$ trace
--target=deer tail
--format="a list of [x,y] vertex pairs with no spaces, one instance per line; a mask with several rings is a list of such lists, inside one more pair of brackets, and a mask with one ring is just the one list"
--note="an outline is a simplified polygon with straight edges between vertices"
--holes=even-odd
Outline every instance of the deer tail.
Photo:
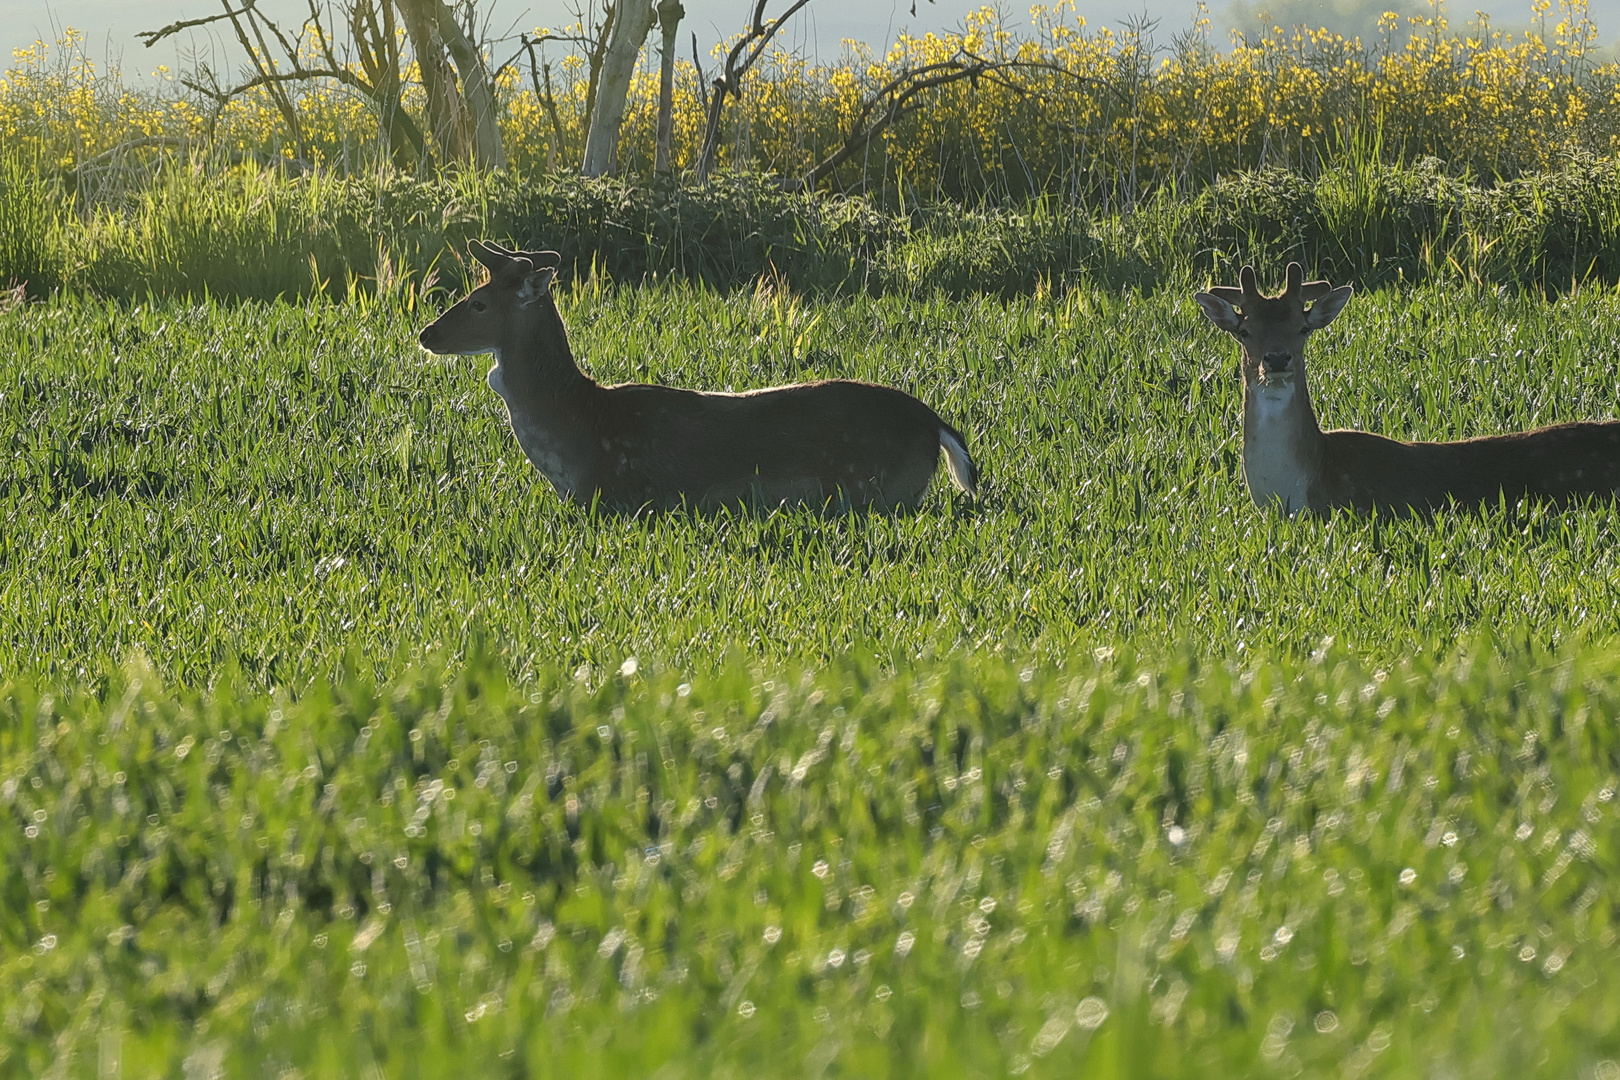
[[978,469],[971,457],[961,434],[942,421],[939,433],[940,444],[945,454],[948,473],[954,485],[970,497],[977,497]]

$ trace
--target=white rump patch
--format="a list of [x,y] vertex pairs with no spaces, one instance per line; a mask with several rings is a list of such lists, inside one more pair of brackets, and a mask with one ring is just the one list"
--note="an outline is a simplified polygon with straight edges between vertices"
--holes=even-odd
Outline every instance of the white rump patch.
[[976,469],[964,444],[950,432],[942,428],[940,432],[940,443],[945,452],[947,470],[955,486],[968,495],[976,498]]

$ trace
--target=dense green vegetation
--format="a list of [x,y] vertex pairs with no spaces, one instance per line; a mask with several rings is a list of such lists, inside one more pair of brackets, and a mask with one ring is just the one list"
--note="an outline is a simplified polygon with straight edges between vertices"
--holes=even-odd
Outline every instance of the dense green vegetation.
[[874,1076],[1606,1076],[1620,1052],[1616,933],[1617,656],[1608,650],[1496,653],[1482,641],[1478,659],[1422,659],[1374,669],[1340,646],[1294,661],[1253,665],[1119,651],[1030,666],[985,656],[887,666],[850,658],[819,667],[730,665],[693,677],[636,665],[580,677],[548,664],[515,683],[495,659],[477,656],[452,678],[431,667],[379,684],[357,671],[292,701],[226,679],[211,696],[166,690],[137,663],[98,696],[15,682],[0,697],[0,860],[0,1075],[610,1076]]
[[[1442,251],[1380,209],[1361,233],[1327,184],[1267,173],[1129,216],[880,214],[861,203],[787,197],[741,180],[694,195],[557,183],[513,211],[499,180],[400,184],[417,209],[364,212],[364,187],[178,172],[114,217],[58,215],[27,178],[0,193],[45,224],[8,247],[79,287],[0,311],[0,678],[0,1075],[734,1076],[1617,1075],[1615,821],[1620,511],[1505,505],[1423,521],[1283,519],[1250,506],[1240,480],[1235,350],[1198,318],[1187,294],[1236,256],[1311,251],[1332,274],[1421,280],[1362,293],[1308,354],[1325,422],[1441,439],[1620,413],[1620,296],[1571,284],[1577,248],[1522,238],[1516,270],[1474,231]],[[916,515],[599,516],[561,503],[521,456],[477,360],[428,357],[413,340],[461,273],[443,245],[486,229],[523,242],[554,237],[570,258],[560,298],[578,350],[596,376],[734,389],[831,375],[877,379],[915,391],[965,432],[987,481],[977,503],[936,488]],[[1228,222],[1197,258],[1162,255],[1129,222]],[[1584,195],[1501,223],[1610,220]],[[709,219],[634,217],[668,206],[711,206]],[[1229,194],[1249,217],[1199,218]]]
[[131,300],[174,296],[269,299],[322,292],[335,300],[437,273],[448,284],[462,280],[459,253],[468,237],[504,236],[560,250],[574,271],[628,284],[679,277],[730,291],[769,275],[802,292],[1016,297],[1071,286],[1152,288],[1212,274],[1230,279],[1241,262],[1300,258],[1318,274],[1368,285],[1460,281],[1562,292],[1578,284],[1620,283],[1620,166],[1613,159],[1573,158],[1551,171],[1496,183],[1453,177],[1433,158],[1401,166],[1347,153],[1308,174],[1269,169],[1226,175],[1193,193],[1164,190],[1127,204],[1071,204],[1055,198],[969,209],[954,203],[907,203],[900,212],[863,197],[786,193],[767,177],[729,175],[702,187],[504,173],[416,179],[396,174],[287,176],[199,160],[131,174],[107,189],[80,187],[72,177],[0,149],[0,286],[22,281],[37,298],[57,288]]

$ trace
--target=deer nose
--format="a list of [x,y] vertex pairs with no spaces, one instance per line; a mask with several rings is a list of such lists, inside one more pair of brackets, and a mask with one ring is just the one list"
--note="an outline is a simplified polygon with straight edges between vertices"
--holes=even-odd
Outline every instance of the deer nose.
[[1268,372],[1284,373],[1289,370],[1292,358],[1292,352],[1267,352],[1263,358],[1263,363]]
[[419,334],[419,343],[422,347],[431,351],[433,348],[433,341],[435,325],[431,324]]

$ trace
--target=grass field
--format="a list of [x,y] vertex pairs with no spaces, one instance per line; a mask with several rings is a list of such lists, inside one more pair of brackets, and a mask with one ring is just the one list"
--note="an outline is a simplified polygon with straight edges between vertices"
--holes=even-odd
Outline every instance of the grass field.
[[[0,1075],[536,1075],[1292,1075],[1613,1077],[1620,1051],[1614,995],[1617,742],[1617,511],[1608,504],[1559,513],[1511,505],[1423,521],[1284,520],[1251,507],[1240,482],[1235,351],[1197,318],[1184,286],[1147,293],[1083,289],[1026,299],[802,298],[781,290],[721,294],[673,283],[626,289],[575,282],[562,296],[578,350],[598,376],[734,389],[826,375],[881,379],[917,392],[965,432],[987,480],[977,504],[935,490],[917,515],[607,518],[562,505],[519,454],[478,361],[427,357],[413,343],[432,306],[405,289],[341,306],[55,299],[0,312],[0,446],[0,889]],[[1364,294],[1310,348],[1323,421],[1435,439],[1620,413],[1620,297],[1597,289],[1565,297],[1429,286]]]

